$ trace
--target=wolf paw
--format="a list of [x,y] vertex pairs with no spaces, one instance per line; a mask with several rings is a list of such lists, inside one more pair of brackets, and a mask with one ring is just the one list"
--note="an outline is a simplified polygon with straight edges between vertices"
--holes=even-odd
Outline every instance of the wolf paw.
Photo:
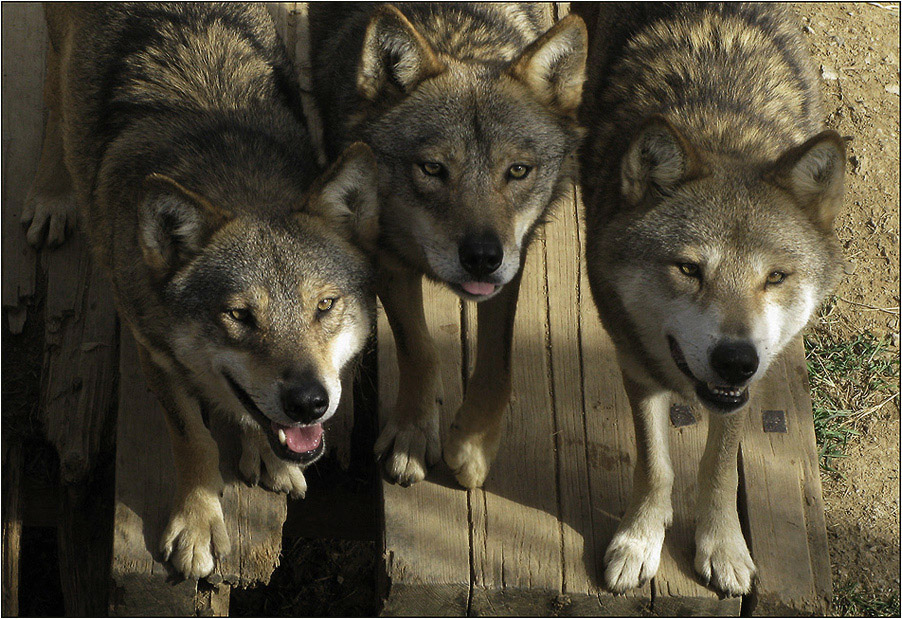
[[214,560],[226,556],[230,551],[230,544],[219,499],[215,494],[202,490],[193,492],[184,498],[172,514],[162,537],[161,548],[163,559],[170,561],[173,567],[187,578],[199,579],[208,575],[214,570]]
[[622,593],[630,589],[641,586],[655,575],[659,565],[665,530],[664,526],[641,527],[635,526],[622,530],[618,530],[607,549],[604,559],[605,565],[605,581],[609,589],[616,593]]
[[696,546],[695,569],[702,579],[724,593],[735,596],[748,593],[751,588],[756,569],[738,524],[727,531],[719,534],[715,531],[698,533],[696,537]]
[[246,481],[252,485],[260,485],[274,492],[287,493],[293,498],[304,498],[307,488],[302,466],[294,463],[285,461],[274,454],[264,438],[244,435],[242,442],[242,453],[239,462],[239,470]]
[[28,243],[34,247],[38,247],[45,243],[49,247],[54,247],[63,243],[67,236],[67,232],[75,227],[77,210],[72,193],[60,195],[47,195],[36,193],[27,198],[20,222],[28,226],[26,237]]
[[492,438],[483,434],[465,434],[456,424],[452,424],[449,434],[445,442],[443,455],[446,463],[453,472],[459,484],[465,488],[471,489],[482,486],[489,472],[490,468],[498,449],[500,438]]
[[440,457],[441,449],[438,428],[438,417],[434,416],[425,422],[425,428],[412,424],[401,427],[391,420],[382,431],[375,444],[374,450],[378,459],[384,459],[384,469],[388,480],[405,487],[423,480],[426,474],[427,467],[436,463]]

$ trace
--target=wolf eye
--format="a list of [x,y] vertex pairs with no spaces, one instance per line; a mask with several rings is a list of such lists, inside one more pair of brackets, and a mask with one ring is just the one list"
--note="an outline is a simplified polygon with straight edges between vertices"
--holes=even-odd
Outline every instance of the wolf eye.
[[444,173],[445,169],[443,165],[439,163],[435,162],[425,162],[420,164],[421,168],[425,175],[432,176],[440,176]]
[[253,319],[250,310],[246,308],[233,308],[224,312],[233,320],[245,324],[249,324],[253,322]]
[[779,271],[773,271],[767,276],[766,283],[769,285],[776,285],[780,284],[784,281],[786,277],[786,273]]
[[332,309],[335,299],[331,297],[325,297],[327,298],[320,299],[317,305],[317,310],[322,313],[328,312]]
[[519,180],[523,179],[527,177],[532,168],[530,166],[523,164],[514,164],[509,168],[508,172],[508,176],[512,179]]
[[701,269],[699,265],[694,263],[681,263],[677,265],[679,269],[682,274],[692,278],[701,279]]

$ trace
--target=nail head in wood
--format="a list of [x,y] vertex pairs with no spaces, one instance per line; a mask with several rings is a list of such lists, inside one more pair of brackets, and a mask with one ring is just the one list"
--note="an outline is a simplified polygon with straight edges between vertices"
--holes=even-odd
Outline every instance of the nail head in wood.
[[676,428],[692,425],[696,423],[696,419],[690,407],[685,405],[677,404],[672,404],[670,408],[670,418],[672,425]]
[[785,411],[779,410],[764,410],[762,413],[763,432],[782,433],[787,433],[787,424]]

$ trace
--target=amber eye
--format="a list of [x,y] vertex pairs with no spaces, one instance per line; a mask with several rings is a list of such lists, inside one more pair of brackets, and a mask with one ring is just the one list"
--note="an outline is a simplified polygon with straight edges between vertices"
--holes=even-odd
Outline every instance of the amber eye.
[[320,300],[317,305],[317,310],[320,312],[327,312],[333,308],[335,298],[327,297]]
[[252,322],[252,316],[249,309],[245,308],[232,308],[225,312],[231,319],[237,322],[248,324]]
[[681,273],[689,277],[700,279],[701,277],[701,270],[699,265],[694,263],[679,263],[678,267]]
[[425,162],[419,165],[422,170],[426,175],[431,176],[438,176],[442,175],[444,171],[444,167],[442,164],[435,162]]
[[524,164],[514,164],[509,168],[508,172],[508,176],[513,179],[520,180],[526,178],[531,170],[531,167]]
[[782,283],[786,277],[786,273],[779,271],[772,271],[768,276],[766,281],[768,285],[776,285]]

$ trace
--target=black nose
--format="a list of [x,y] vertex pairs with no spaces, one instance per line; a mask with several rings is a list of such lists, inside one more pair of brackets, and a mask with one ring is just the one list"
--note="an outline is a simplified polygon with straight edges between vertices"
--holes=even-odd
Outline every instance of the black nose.
[[719,376],[731,384],[742,384],[754,375],[758,367],[759,361],[756,349],[750,344],[746,342],[721,342],[716,346],[711,355],[711,366]]
[[322,384],[314,379],[302,379],[286,383],[282,387],[281,396],[283,408],[286,415],[295,421],[308,424],[314,422],[323,416],[327,410],[329,404],[328,395]]
[[488,232],[476,235],[467,235],[459,245],[459,259],[462,266],[467,272],[476,277],[484,277],[496,271],[503,261],[503,248],[500,241],[495,234]]

